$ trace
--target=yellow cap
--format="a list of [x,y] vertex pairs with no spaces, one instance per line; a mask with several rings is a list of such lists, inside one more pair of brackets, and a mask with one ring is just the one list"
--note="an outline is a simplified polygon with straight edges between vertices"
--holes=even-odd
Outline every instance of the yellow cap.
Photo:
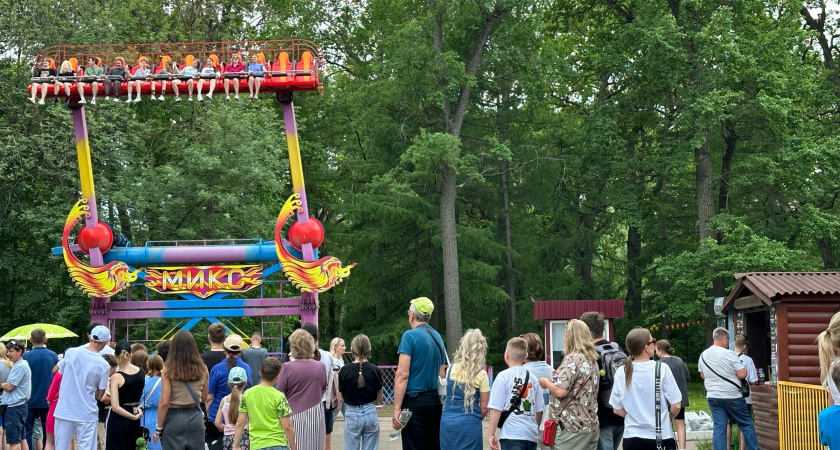
[[411,300],[411,304],[413,304],[420,315],[426,316],[431,315],[434,309],[434,305],[431,300],[426,297],[419,297]]

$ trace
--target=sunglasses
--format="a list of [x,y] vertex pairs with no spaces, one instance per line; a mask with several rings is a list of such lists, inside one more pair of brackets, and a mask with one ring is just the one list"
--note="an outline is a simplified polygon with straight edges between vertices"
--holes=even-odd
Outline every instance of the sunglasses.
[[652,338],[651,339],[648,343],[648,345],[653,344],[654,344],[658,341],[656,340],[658,339]]

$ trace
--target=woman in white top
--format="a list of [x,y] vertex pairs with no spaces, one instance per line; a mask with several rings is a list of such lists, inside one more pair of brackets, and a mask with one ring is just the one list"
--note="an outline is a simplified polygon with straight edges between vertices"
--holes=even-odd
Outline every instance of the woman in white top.
[[622,446],[624,450],[657,450],[655,386],[656,368],[660,371],[660,418],[662,449],[673,450],[677,449],[670,418],[675,416],[680,412],[682,395],[669,367],[663,363],[653,361],[656,341],[647,329],[637,327],[629,332],[625,342],[629,357],[621,370],[617,370],[609,403],[613,406],[615,414],[625,418],[625,422]]
[[132,91],[132,87],[136,88],[136,98],[132,101],[138,102],[142,99],[140,98],[142,83],[146,81],[152,72],[148,65],[147,57],[141,57],[138,61],[138,66],[132,77],[128,82],[128,101],[131,101]]
[[820,380],[822,385],[828,387],[835,405],[840,405],[840,393],[834,383],[831,382],[829,375],[830,368],[840,360],[840,311],[832,317],[826,330],[821,333],[817,338],[820,367]]
[[209,89],[207,95],[207,99],[212,99],[213,92],[215,91],[217,80],[220,74],[214,63],[213,59],[207,57],[200,71],[200,78],[197,85],[198,94],[197,98],[198,102],[203,100],[202,91],[205,82],[209,82]]

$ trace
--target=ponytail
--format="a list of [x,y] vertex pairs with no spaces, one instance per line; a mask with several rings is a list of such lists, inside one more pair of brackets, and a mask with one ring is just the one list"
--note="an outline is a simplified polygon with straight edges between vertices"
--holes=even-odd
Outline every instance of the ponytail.
[[635,355],[630,355],[624,365],[624,369],[626,381],[626,388],[629,390],[632,381],[633,369],[633,362],[635,359]]
[[244,382],[238,386],[229,384],[232,388],[230,396],[228,414],[228,424],[236,424],[239,416],[239,407],[241,402],[242,390],[245,384]]
[[363,367],[364,361],[361,361],[357,364],[359,364],[358,378],[357,387],[361,389],[365,387],[365,381],[363,375]]
[[233,352],[228,352],[228,356],[226,360],[227,362],[227,370],[228,372],[232,369],[237,366],[235,358],[235,353]]
[[822,385],[826,385],[832,361],[837,357],[832,343],[830,335],[828,330],[827,330],[820,333],[817,338],[819,360],[820,372],[820,381]]

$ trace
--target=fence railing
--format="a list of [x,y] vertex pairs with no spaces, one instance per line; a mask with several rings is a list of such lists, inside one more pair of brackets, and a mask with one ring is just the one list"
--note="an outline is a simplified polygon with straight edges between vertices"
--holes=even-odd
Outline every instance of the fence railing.
[[[397,366],[395,365],[380,365],[379,368],[382,376],[383,392],[383,402],[377,405],[377,410],[380,416],[389,416],[393,414],[393,400],[395,373]],[[484,366],[489,378],[492,386],[493,376],[493,368],[490,366]]]
[[823,450],[820,441],[817,420],[819,412],[826,407],[832,404],[829,393],[821,386],[779,381],[777,386],[778,396],[779,426],[780,450]]

